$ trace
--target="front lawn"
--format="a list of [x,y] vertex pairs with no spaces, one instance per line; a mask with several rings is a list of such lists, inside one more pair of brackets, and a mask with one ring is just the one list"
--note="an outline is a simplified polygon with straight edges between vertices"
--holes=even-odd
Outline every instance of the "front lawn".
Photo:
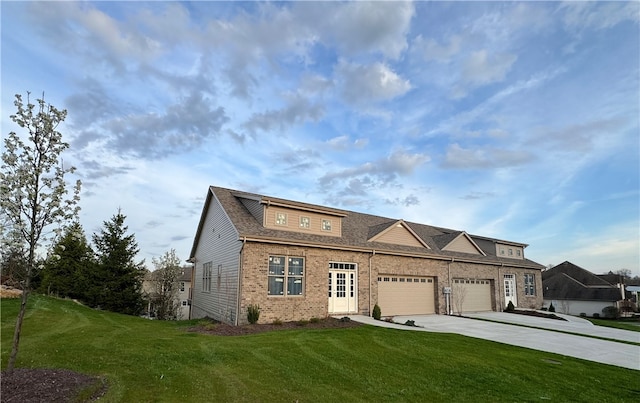
[[[298,329],[277,331],[246,336],[213,336],[187,332],[186,328],[195,322],[162,322],[92,310],[69,301],[63,301],[32,295],[24,325],[18,367],[64,368],[106,377],[110,390],[99,400],[107,402],[177,402],[248,401],[252,402],[395,401],[537,401],[542,400],[596,402],[619,401],[638,401],[640,397],[639,372],[457,335],[407,331],[365,326],[343,329]],[[1,300],[1,367],[6,368],[19,300]]]
[[640,332],[640,319],[637,318],[620,320],[610,319],[605,319],[583,318],[590,321],[594,324],[599,326],[603,326],[633,331]]

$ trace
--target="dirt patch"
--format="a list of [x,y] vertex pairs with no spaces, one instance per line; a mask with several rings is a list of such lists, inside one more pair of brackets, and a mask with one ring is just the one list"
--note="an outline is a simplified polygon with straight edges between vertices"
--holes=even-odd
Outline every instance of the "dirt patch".
[[264,324],[250,324],[238,326],[234,326],[208,319],[204,319],[195,326],[189,328],[188,331],[206,334],[225,336],[237,336],[261,333],[266,332],[296,329],[322,329],[349,328],[361,326],[363,324],[347,319],[324,318],[313,322],[309,321],[288,322]]
[[39,403],[52,402],[90,402],[98,399],[106,393],[107,387],[104,380],[65,369],[38,369],[18,368],[10,373],[3,371],[1,375],[1,402]]

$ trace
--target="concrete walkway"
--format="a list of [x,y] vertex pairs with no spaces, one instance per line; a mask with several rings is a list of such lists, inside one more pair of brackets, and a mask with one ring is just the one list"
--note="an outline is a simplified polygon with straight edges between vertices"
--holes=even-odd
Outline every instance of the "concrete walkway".
[[[611,341],[601,340],[590,337],[571,335],[550,330],[534,329],[506,323],[493,323],[485,321],[454,316],[434,315],[396,316],[393,323],[375,320],[370,317],[358,315],[350,315],[351,320],[371,325],[410,331],[419,331],[451,333],[503,343],[602,363],[636,370],[640,370],[640,346],[632,345]],[[497,312],[471,314],[481,318],[525,325],[620,340],[632,341],[640,343],[640,333],[596,326],[587,321],[578,320],[569,322]],[[418,327],[400,325],[408,320],[413,320]]]

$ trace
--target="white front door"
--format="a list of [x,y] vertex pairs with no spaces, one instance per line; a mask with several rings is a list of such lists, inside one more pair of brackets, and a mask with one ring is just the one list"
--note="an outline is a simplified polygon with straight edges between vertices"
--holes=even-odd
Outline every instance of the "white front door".
[[514,306],[517,306],[516,287],[515,278],[515,274],[504,274],[504,287],[505,303],[504,301],[505,306],[502,308],[506,308],[510,300]]
[[330,314],[337,313],[346,313],[357,312],[356,293],[357,295],[356,274],[355,265],[347,264],[342,264],[342,268],[338,270],[330,270],[328,276],[328,311]]

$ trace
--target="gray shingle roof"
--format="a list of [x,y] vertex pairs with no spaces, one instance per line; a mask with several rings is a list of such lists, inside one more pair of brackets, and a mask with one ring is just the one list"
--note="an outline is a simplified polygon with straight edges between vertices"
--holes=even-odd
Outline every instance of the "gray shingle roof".
[[[542,265],[527,259],[515,259],[496,257],[495,247],[490,238],[480,237],[479,247],[484,250],[487,256],[476,255],[441,250],[447,244],[446,239],[452,240],[461,232],[412,222],[405,222],[431,249],[367,241],[400,220],[390,218],[298,202],[292,202],[282,199],[277,199],[256,194],[211,186],[210,190],[220,202],[239,234],[240,238],[245,237],[254,239],[273,240],[320,245],[326,247],[331,247],[367,250],[375,250],[381,252],[406,254],[439,258],[476,261],[493,264],[542,269]],[[264,227],[239,200],[238,196],[243,196],[265,200],[269,199],[320,210],[327,210],[331,213],[345,215],[342,219],[342,236],[338,237],[272,229]],[[193,257],[207,207],[206,202],[192,251]],[[479,240],[470,235],[475,243]]]
[[592,301],[607,301],[614,302],[622,299],[621,294],[621,290],[592,273],[582,268],[567,261],[547,270],[542,273],[543,285],[543,294],[545,299],[562,299]]

